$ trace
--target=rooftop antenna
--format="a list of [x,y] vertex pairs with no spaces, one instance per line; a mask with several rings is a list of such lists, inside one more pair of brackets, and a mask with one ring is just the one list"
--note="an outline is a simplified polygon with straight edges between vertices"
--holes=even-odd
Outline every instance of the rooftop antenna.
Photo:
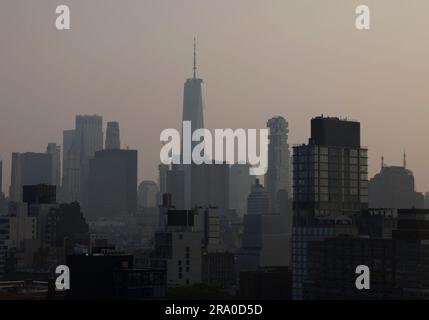
[[382,153],[381,160],[381,169],[385,168],[384,167],[384,156]]
[[196,79],[196,69],[197,71],[196,62],[196,37],[194,37],[194,56],[193,71],[193,78]]
[[406,168],[406,153],[404,149],[403,158],[403,167]]

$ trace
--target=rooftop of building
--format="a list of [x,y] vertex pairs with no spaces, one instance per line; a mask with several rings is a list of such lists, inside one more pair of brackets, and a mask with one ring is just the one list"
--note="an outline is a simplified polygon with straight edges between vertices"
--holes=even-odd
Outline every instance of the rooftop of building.
[[314,120],[320,120],[322,119],[328,121],[333,121],[350,122],[358,122],[357,120],[348,118],[349,117],[345,117],[329,116],[324,116],[323,114],[315,117],[311,119]]

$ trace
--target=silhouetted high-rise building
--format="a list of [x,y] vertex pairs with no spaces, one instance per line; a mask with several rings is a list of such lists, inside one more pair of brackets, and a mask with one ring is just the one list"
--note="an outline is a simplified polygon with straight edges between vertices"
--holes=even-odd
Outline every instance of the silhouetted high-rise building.
[[80,197],[81,203],[85,210],[88,200],[88,185],[89,165],[90,159],[94,158],[95,152],[103,149],[102,117],[97,115],[78,115],[76,118],[75,127],[77,138],[76,136],[79,146],[80,170]]
[[102,117],[97,115],[76,115],[75,129],[77,132],[78,138],[80,142],[80,147],[81,161],[87,161],[94,156],[95,152],[103,149],[103,140],[102,121]]
[[329,235],[334,236],[353,232],[349,227],[353,221],[347,216],[359,213],[368,207],[368,168],[367,149],[360,146],[360,123],[336,118],[326,118],[322,116],[311,120],[311,136],[307,145],[294,146],[293,151],[293,229],[292,233],[293,299],[303,299],[303,285],[308,273],[307,257],[308,259],[307,242],[311,240],[321,241]]
[[[186,80],[184,87],[183,106],[182,123],[183,125],[183,121],[190,121],[191,125],[191,134],[198,129],[204,128],[202,84],[203,80],[197,77],[196,54],[196,44],[194,38],[194,54],[193,77]],[[191,165],[185,164],[181,167],[184,173],[184,199],[185,207],[189,209],[191,208],[192,189],[193,187],[192,169]],[[184,154],[188,152],[192,152],[193,147],[200,142],[191,142],[191,150],[184,150],[185,145],[184,140],[189,138],[185,133],[182,125],[182,134],[181,153],[182,161],[184,158]],[[201,180],[201,178],[196,178],[197,180]]]
[[169,170],[169,165],[166,165],[161,163],[161,164],[158,165],[158,182],[159,188],[158,201],[157,199],[159,205],[160,204],[162,203],[162,197],[167,191],[167,174]]
[[259,179],[256,179],[256,182],[252,186],[250,195],[248,196],[247,209],[247,214],[251,215],[269,213],[269,196],[265,188],[259,183]]
[[138,189],[138,201],[139,207],[144,208],[157,208],[158,204],[157,198],[158,194],[158,188],[157,184],[153,181],[142,181],[139,186]]
[[250,195],[248,196],[247,207],[247,213],[243,217],[243,226],[242,247],[238,255],[238,271],[249,270],[256,270],[260,264],[260,255],[263,244],[263,215],[269,212],[269,197],[264,187],[260,184],[257,178],[255,182],[252,186]]
[[62,201],[79,201],[85,209],[87,203],[88,189],[89,162],[94,156],[95,152],[103,149],[102,117],[97,115],[77,115],[75,121],[75,130],[65,130],[63,134],[63,177],[61,197]]
[[62,201],[66,202],[79,201],[80,199],[80,145],[78,137],[76,130],[64,130],[63,133],[63,173],[60,197]]
[[415,191],[415,185],[413,172],[405,167],[405,158],[403,166],[385,166],[383,160],[382,163],[381,171],[374,176],[369,182],[369,208],[391,208],[402,209],[415,207],[416,208],[424,208],[424,198],[422,194]]
[[271,213],[269,210],[269,198],[267,191],[259,182],[257,178],[256,181],[252,186],[252,191],[248,198],[248,213],[243,216],[243,227],[242,246],[238,253],[237,265],[239,271],[254,271],[262,267],[283,267],[290,266],[290,245],[291,231],[288,227],[287,215],[277,213]]
[[61,147],[55,143],[48,143],[46,153],[50,154],[52,158],[52,180],[50,184],[54,185],[58,188],[60,187],[61,183]]
[[368,207],[368,168],[367,149],[360,146],[360,124],[356,122],[331,118],[318,117],[311,120],[311,137],[308,144],[294,147],[293,161],[294,197],[294,215],[298,217],[328,216],[359,212]]
[[176,209],[185,209],[185,192],[184,188],[185,180],[185,172],[181,168],[181,166],[177,165],[172,165],[171,170],[167,171],[166,178],[166,192],[171,195],[172,199],[172,203]]
[[247,211],[247,199],[251,191],[251,186],[254,181],[254,177],[249,174],[249,170],[250,166],[247,164],[234,164],[230,167],[229,182],[229,205],[230,209],[234,209],[239,216],[243,216]]
[[288,124],[283,117],[275,117],[268,120],[267,125],[270,131],[269,137],[268,154],[268,169],[265,178],[265,184],[270,200],[270,207],[273,212],[279,210],[277,203],[277,193],[281,190],[285,190],[290,198],[291,194],[290,175],[290,155],[288,141]]
[[117,122],[108,122],[107,125],[106,134],[105,149],[120,149],[120,138],[119,123]]
[[89,187],[88,218],[93,219],[101,217],[113,217],[121,215],[132,214],[136,212],[137,200],[137,150],[104,150],[95,152],[95,157],[90,160],[89,181]]
[[18,202],[22,201],[22,190],[24,185],[51,184],[52,180],[52,158],[50,154],[44,153],[33,153],[29,152],[27,153],[12,153],[12,166],[10,194],[10,200]]
[[[197,78],[196,53],[196,47],[194,42],[194,56],[193,77],[186,80],[184,87],[183,110],[182,121],[190,121],[191,123],[192,132],[198,129],[204,128],[203,104],[202,89],[202,85],[203,79]],[[183,151],[182,154],[183,157]]]

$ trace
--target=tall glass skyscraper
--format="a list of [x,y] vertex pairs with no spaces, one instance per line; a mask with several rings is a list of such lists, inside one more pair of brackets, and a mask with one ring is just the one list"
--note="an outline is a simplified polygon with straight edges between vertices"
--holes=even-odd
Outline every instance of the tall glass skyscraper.
[[[191,122],[192,132],[196,130],[204,127],[203,107],[202,88],[202,84],[203,80],[197,77],[196,54],[196,44],[194,39],[194,56],[193,73],[193,77],[186,80],[184,87],[183,105],[183,109],[182,120]],[[183,131],[182,136],[183,138]]]
[[[194,38],[194,50],[193,73],[193,77],[186,80],[184,87],[183,105],[182,124],[183,125],[183,121],[191,121],[191,134],[198,129],[204,128],[203,106],[202,89],[202,84],[203,80],[197,77],[196,54],[196,42]],[[192,165],[181,165],[179,169],[184,170],[184,207],[190,209],[192,205],[191,203],[192,191],[192,181],[198,181],[192,178]],[[184,139],[190,139],[190,137],[185,136],[183,127],[182,128],[182,137],[181,156],[183,161],[186,152],[192,152],[193,147],[199,143],[197,142],[192,142],[191,146],[192,150],[185,150],[184,147],[185,146]]]
[[322,241],[328,237],[334,237],[338,235],[349,235],[353,233],[351,215],[359,213],[368,207],[368,156],[367,149],[360,146],[360,123],[336,118],[325,118],[323,116],[312,119],[311,124],[311,137],[308,144],[293,147],[293,191],[294,199],[293,204],[292,259],[293,279],[292,298],[298,300],[303,298],[303,285],[308,275],[308,245],[310,241]]
[[76,118],[75,129],[79,152],[80,164],[80,180],[81,204],[85,209],[87,204],[88,190],[89,161],[94,157],[96,152],[103,149],[103,140],[102,117],[97,115],[78,115]]
[[357,212],[368,207],[368,156],[367,149],[360,146],[360,123],[334,118],[317,117],[311,120],[311,137],[307,145],[301,145],[293,147],[293,175],[294,215],[298,217],[327,216],[334,216]]

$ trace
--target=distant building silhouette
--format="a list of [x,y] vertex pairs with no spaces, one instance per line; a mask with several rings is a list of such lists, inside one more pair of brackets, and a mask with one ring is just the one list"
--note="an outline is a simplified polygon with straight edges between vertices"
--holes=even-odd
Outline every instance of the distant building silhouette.
[[60,199],[65,202],[79,201],[81,197],[80,184],[81,175],[80,170],[80,142],[76,130],[64,130],[63,133],[63,172],[61,190],[60,195]]
[[415,185],[413,172],[405,167],[405,162],[403,166],[387,166],[383,163],[380,172],[375,175],[369,182],[369,207],[374,208],[394,208],[398,209],[413,208],[424,208],[424,198],[422,194],[415,191]]
[[63,135],[63,180],[61,196],[60,197],[62,201],[79,201],[84,208],[86,207],[88,198],[88,187],[89,165],[90,159],[94,157],[95,152],[103,149],[103,140],[102,117],[97,115],[77,115],[75,121],[75,130],[64,130]]
[[103,217],[110,218],[122,215],[135,213],[137,204],[137,150],[103,150],[95,152],[95,157],[90,160],[89,177],[89,194],[88,211],[86,217],[89,219],[95,219]]
[[103,149],[103,140],[102,117],[97,115],[78,115],[76,118],[75,128],[76,132],[76,136],[79,147],[80,171],[80,201],[85,211],[87,207],[88,199],[88,188],[89,166],[90,161],[94,156],[96,152]]
[[[191,135],[195,130],[204,128],[203,102],[202,89],[202,84],[203,80],[197,77],[196,52],[196,42],[194,38],[194,53],[193,76],[192,78],[187,79],[184,85],[182,121],[191,121]],[[192,206],[191,202],[193,182],[191,165],[181,165],[184,175],[184,204],[186,208],[190,209]],[[184,145],[183,139],[188,139],[184,134],[182,126],[182,128],[181,158],[183,161],[185,152],[189,152],[200,142],[191,142],[191,150],[184,150]],[[196,177],[196,180],[200,180],[201,178]]]
[[119,123],[117,122],[108,122],[107,125],[106,134],[105,149],[120,149],[120,138]]
[[52,158],[52,180],[49,184],[55,185],[58,189],[61,185],[61,147],[55,143],[49,143],[47,146],[46,153],[50,154]]
[[290,163],[290,154],[288,142],[288,133],[289,133],[287,121],[283,117],[277,116],[279,117],[274,117],[268,120],[267,125],[270,132],[269,136],[268,155],[268,169],[265,178],[265,184],[270,200],[270,207],[272,212],[278,212],[277,199],[277,194],[279,190],[285,190],[290,198],[291,196]]
[[249,174],[249,170],[250,166],[247,164],[234,164],[230,166],[229,175],[229,208],[235,210],[238,215],[242,217],[247,211],[247,199],[251,191],[252,184],[254,181],[254,177]]
[[158,205],[162,204],[162,195],[166,193],[167,193],[167,174],[169,170],[169,165],[167,165],[160,163],[158,166],[158,177],[159,193],[157,197],[157,203]]
[[158,193],[158,187],[155,181],[142,181],[139,186],[138,189],[138,201],[139,207],[144,208],[157,208],[158,203],[157,199]]
[[260,215],[269,212],[269,197],[268,193],[264,187],[260,184],[259,179],[256,179],[255,183],[252,185],[251,192],[248,197],[247,208],[247,215],[255,215],[259,214]]
[[185,191],[184,187],[185,183],[185,172],[180,165],[172,165],[171,170],[168,171],[166,175],[166,189],[167,193],[171,195],[174,205],[176,209],[184,209],[188,207],[185,204]]
[[243,216],[243,227],[242,246],[238,253],[238,272],[249,271],[254,271],[260,268],[273,267],[290,267],[290,261],[291,231],[288,225],[287,215],[279,213],[271,213],[269,207],[269,195],[265,188],[260,184],[258,178],[252,186],[252,191],[248,198],[248,213]]
[[[193,77],[186,80],[184,87],[183,108],[182,121],[191,121],[192,131],[199,129],[204,128],[203,103],[202,88],[202,84],[203,80],[197,77],[196,52],[196,45],[194,41],[194,56]],[[196,143],[193,144],[198,144],[198,142]]]
[[248,197],[247,212],[243,218],[243,226],[242,247],[240,250],[238,257],[238,271],[256,270],[260,264],[260,256],[263,244],[263,215],[269,212],[269,196],[264,187],[260,184],[257,178],[255,182],[252,186],[251,192]]

